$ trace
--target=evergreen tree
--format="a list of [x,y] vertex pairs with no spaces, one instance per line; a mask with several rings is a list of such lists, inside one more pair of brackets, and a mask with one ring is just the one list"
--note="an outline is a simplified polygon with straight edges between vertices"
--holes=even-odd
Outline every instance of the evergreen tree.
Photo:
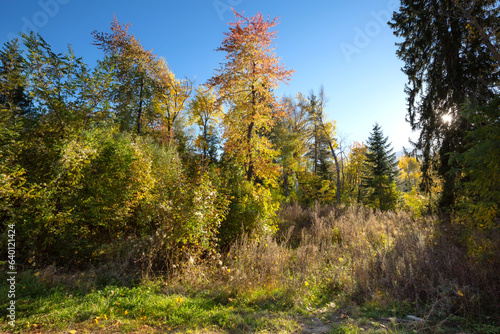
[[397,198],[395,179],[398,173],[397,168],[397,161],[387,137],[384,138],[383,133],[379,125],[376,123],[367,143],[367,150],[363,164],[364,172],[361,187],[364,193],[364,198],[367,205],[386,210],[394,208]]
[[[414,130],[420,130],[420,137],[415,147],[422,152],[423,190],[429,192],[432,187],[432,177],[434,156],[439,156],[438,172],[444,182],[441,204],[444,208],[453,206],[459,189],[459,166],[449,157],[455,153],[459,154],[465,151],[467,133],[473,130],[474,125],[467,120],[462,105],[468,101],[476,105],[485,105],[497,94],[500,75],[498,68],[500,61],[498,32],[500,28],[500,6],[497,0],[402,0],[399,12],[395,12],[390,25],[395,30],[395,35],[404,39],[398,46],[397,56],[405,62],[403,72],[409,77],[406,92],[408,96],[408,119]],[[449,124],[446,119],[451,117]]]

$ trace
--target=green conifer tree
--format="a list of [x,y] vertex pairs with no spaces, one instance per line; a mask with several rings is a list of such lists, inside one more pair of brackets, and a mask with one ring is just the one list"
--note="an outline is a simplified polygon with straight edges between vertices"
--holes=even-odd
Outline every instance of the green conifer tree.
[[380,126],[376,123],[367,143],[367,147],[366,158],[363,164],[363,174],[361,186],[365,203],[370,206],[384,210],[394,209],[397,201],[397,192],[395,183],[395,179],[398,173],[396,158],[390,143],[388,143],[388,137],[384,137]]
[[398,45],[397,56],[406,63],[402,69],[409,79],[405,90],[408,97],[408,119],[414,130],[420,130],[420,136],[414,147],[422,153],[422,190],[430,193],[434,182],[432,176],[435,170],[443,181],[440,205],[444,208],[452,208],[461,192],[460,179],[460,165],[451,156],[464,153],[468,142],[465,138],[470,131],[474,131],[476,125],[468,121],[462,105],[469,102],[477,106],[487,105],[498,93],[500,55],[499,51],[500,7],[499,2],[495,0],[402,0],[399,11],[395,12],[389,24],[397,37],[403,39]]

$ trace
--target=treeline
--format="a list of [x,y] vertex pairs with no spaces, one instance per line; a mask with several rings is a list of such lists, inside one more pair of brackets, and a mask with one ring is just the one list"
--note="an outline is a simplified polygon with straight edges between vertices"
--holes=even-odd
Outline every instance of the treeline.
[[[34,34],[6,43],[0,54],[0,213],[2,223],[2,243],[6,243],[6,226],[15,224],[18,261],[26,267],[49,265],[83,267],[104,261],[120,261],[147,270],[166,270],[183,262],[223,250],[243,233],[257,237],[276,232],[278,224],[277,211],[281,203],[294,201],[306,206],[316,203],[364,204],[375,209],[388,210],[405,207],[418,216],[435,209],[443,178],[427,164],[423,165],[425,192],[420,191],[420,163],[416,158],[404,157],[398,163],[380,127],[376,124],[365,145],[356,143],[349,147],[337,138],[335,122],[327,120],[324,113],[326,99],[324,91],[279,98],[274,92],[278,85],[290,81],[293,71],[286,68],[273,53],[276,20],[264,20],[261,14],[247,18],[235,12],[236,17],[218,50],[225,53],[226,60],[207,83],[194,87],[192,80],[176,78],[164,59],[145,49],[123,24],[114,19],[109,33],[93,32],[94,43],[105,55],[92,70],[69,49],[67,53],[55,53],[41,36]],[[473,148],[453,158],[462,162],[469,181],[463,183],[461,208],[488,208],[487,228],[498,227],[497,206],[487,206],[489,202],[498,200],[498,192],[487,178],[493,170],[477,163],[496,160],[493,172],[498,173],[498,157],[491,133],[498,133],[498,98],[482,106],[470,105],[471,117],[479,118],[492,129],[477,127],[467,133]],[[494,154],[478,161],[476,149],[484,146]],[[487,197],[476,191],[490,186]]]

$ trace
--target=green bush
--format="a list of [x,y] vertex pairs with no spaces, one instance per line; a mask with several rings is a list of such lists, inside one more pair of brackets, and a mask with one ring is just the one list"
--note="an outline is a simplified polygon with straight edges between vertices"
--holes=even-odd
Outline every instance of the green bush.
[[274,233],[277,229],[277,223],[278,221],[276,213],[280,205],[278,191],[269,184],[262,181],[256,182],[247,180],[238,166],[234,165],[227,161],[223,161],[220,173],[222,173],[221,180],[220,189],[227,194],[227,197],[230,201],[226,218],[223,220],[218,233],[220,244],[224,249],[232,243],[244,233],[250,235],[251,239],[258,238]]
[[184,257],[200,253],[214,247],[217,230],[226,213],[227,199],[220,195],[212,181],[214,177],[206,172],[188,180],[185,175],[175,147],[158,145],[150,139],[139,137],[110,128],[101,128],[84,131],[63,141],[53,154],[58,158],[45,163],[51,166],[45,182],[25,181],[22,171],[17,176],[18,181],[13,179],[15,175],[2,175],[2,203],[16,203],[7,209],[3,209],[6,223],[16,223],[19,259],[33,265],[55,264],[63,267],[83,266],[108,260],[118,255],[129,258],[128,264],[141,260],[150,267],[155,263],[164,267],[175,251],[181,249]]

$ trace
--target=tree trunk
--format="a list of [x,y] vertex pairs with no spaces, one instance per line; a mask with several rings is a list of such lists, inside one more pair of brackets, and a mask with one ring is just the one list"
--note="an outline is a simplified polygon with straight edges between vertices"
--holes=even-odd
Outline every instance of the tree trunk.
[[139,107],[137,119],[137,131],[140,136],[141,133],[141,122],[142,112],[143,96],[143,92],[144,80],[145,79],[141,78],[140,88],[139,97]]
[[[248,159],[247,180],[250,181],[252,180],[254,172],[254,169],[252,157],[252,152],[251,141],[254,124],[255,124],[253,120],[252,120],[249,125],[247,132],[248,155],[247,157]],[[253,83],[251,88],[252,90],[252,119],[255,113],[256,97],[256,92]],[[254,64],[254,70],[255,68],[255,62]]]
[[248,163],[247,176],[247,180],[250,181],[252,180],[254,171],[252,170],[254,169],[252,157],[251,142],[252,133],[254,125],[254,124],[253,120],[249,125],[247,133],[248,153]]
[[331,140],[329,140],[329,146],[332,154],[334,158],[336,168],[337,180],[337,188],[336,190],[337,204],[340,204],[340,193],[341,185],[340,174],[340,170],[338,160],[331,142]]
[[284,183],[286,195],[287,198],[289,196],[288,179],[288,172],[285,172],[284,175]]

